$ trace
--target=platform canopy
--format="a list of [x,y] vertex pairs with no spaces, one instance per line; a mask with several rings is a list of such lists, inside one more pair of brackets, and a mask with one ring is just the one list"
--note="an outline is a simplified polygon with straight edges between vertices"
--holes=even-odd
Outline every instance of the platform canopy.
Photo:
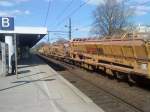
[[46,27],[20,27],[16,26],[13,31],[0,30],[0,38],[3,37],[5,37],[7,35],[12,35],[16,34],[18,42],[18,45],[21,46],[29,46],[30,48],[32,47],[46,35],[47,35],[47,31],[48,32]]

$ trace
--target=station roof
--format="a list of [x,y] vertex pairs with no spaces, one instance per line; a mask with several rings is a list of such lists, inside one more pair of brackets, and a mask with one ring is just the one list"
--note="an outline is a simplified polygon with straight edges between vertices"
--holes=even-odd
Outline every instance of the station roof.
[[16,35],[18,39],[20,47],[21,46],[27,46],[32,47],[40,40],[46,35],[47,35],[47,31],[48,32],[46,27],[17,27],[17,25],[13,31],[0,30],[0,36],[4,37],[6,35],[11,35],[16,34]]

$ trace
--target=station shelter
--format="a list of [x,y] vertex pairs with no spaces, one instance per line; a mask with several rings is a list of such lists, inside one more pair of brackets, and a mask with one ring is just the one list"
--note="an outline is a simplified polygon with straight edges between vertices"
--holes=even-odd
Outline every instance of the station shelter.
[[5,74],[10,73],[12,68],[11,63],[11,57],[15,52],[17,60],[21,58],[27,58],[29,55],[29,49],[31,48],[44,37],[47,33],[48,32],[46,27],[19,27],[15,26],[14,29],[15,30],[1,30],[0,28],[0,75],[7,75]]

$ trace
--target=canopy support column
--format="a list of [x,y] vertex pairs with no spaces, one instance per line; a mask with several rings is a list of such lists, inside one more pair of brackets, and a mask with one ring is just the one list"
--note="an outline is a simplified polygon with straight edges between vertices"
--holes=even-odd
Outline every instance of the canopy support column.
[[12,66],[11,65],[11,57],[14,53],[15,52],[14,49],[13,39],[13,35],[5,35],[5,43],[8,44],[8,61],[9,71],[7,72],[11,73]]

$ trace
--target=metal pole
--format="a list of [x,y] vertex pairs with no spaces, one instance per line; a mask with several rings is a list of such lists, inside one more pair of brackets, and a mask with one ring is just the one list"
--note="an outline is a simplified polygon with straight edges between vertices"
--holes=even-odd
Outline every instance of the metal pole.
[[71,22],[71,18],[69,18],[69,40],[71,40],[72,36],[72,27]]
[[49,36],[49,31],[48,33],[48,44],[50,39]]
[[14,35],[14,47],[15,51],[14,49],[15,53],[15,61],[16,73],[17,78],[19,78],[18,72],[18,68],[17,65],[18,67],[17,60],[17,38],[15,33]]

